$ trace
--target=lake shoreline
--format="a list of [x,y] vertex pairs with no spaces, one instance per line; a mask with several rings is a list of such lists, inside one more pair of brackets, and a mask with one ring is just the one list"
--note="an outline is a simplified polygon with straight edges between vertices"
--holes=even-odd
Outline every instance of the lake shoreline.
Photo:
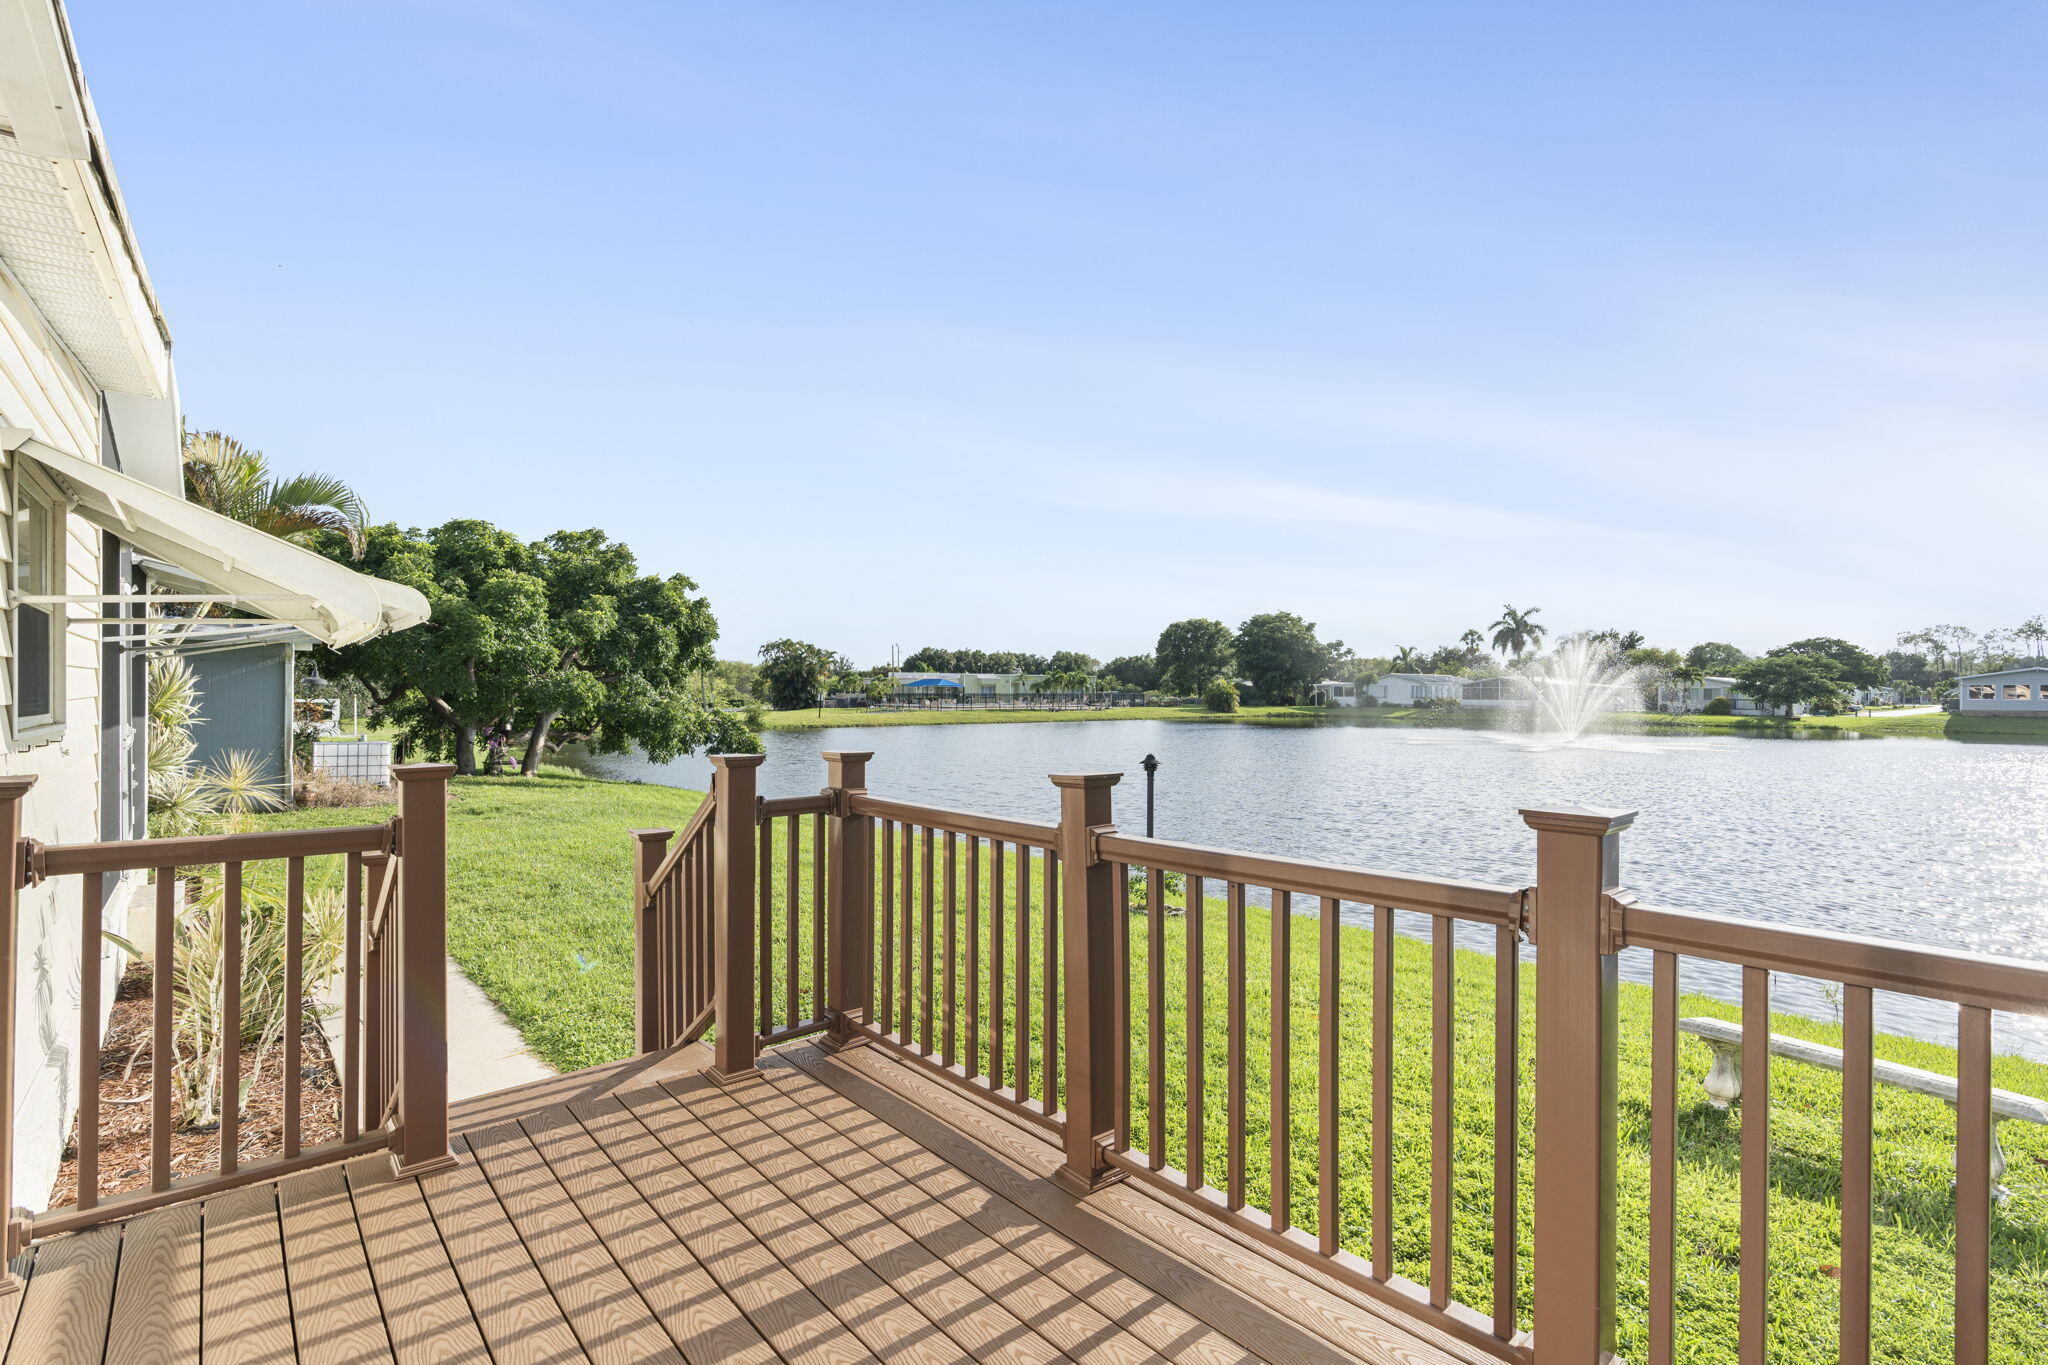
[[[1247,725],[1448,728],[1496,731],[1516,728],[1499,722],[1520,712],[1395,708],[1247,707],[1235,713],[1214,713],[1198,706],[1147,706],[1088,710],[939,710],[877,711],[864,708],[829,708],[767,713],[764,728],[773,731],[900,726],[1145,721]],[[1795,718],[1688,715],[1636,712],[1607,716],[1596,730],[1606,734],[1676,732],[1773,739],[1862,737],[1946,739],[1951,741],[2048,744],[2048,718],[1926,712]]]

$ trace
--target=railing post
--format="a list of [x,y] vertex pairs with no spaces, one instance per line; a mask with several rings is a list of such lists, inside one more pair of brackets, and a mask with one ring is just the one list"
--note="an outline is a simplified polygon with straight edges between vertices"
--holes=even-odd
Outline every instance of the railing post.
[[394,1169],[401,1176],[415,1176],[452,1166],[447,1107],[446,828],[449,778],[455,765],[422,762],[393,768],[393,778],[399,785],[398,949],[399,953],[399,1100]]
[[[0,776],[0,982],[5,985],[5,1009],[0,1014],[0,1218],[4,1218],[4,1232],[0,1232],[0,1252],[4,1252],[4,1263],[0,1263],[0,1295],[22,1290],[24,1281],[12,1271],[12,1263],[25,1247],[27,1224],[17,1217],[13,1196],[15,1068],[15,1030],[19,1000],[16,971],[18,945],[19,893],[25,879],[25,851],[21,835],[21,803],[37,779],[33,776]],[[87,944],[82,950],[90,956],[94,945]]]
[[1619,834],[1634,821],[1635,812],[1587,808],[1522,810],[1521,814],[1538,835],[1534,936],[1537,947],[1535,1066],[1534,1285],[1533,1341],[1536,1365],[1593,1365],[1610,1360],[1615,1346],[1615,1181],[1617,1141],[1618,979],[1619,928],[1612,894],[1619,882]]
[[714,828],[715,908],[714,986],[713,995],[716,1032],[713,1075],[729,1079],[755,1070],[758,1042],[754,1011],[755,849],[757,834],[757,768],[765,759],[759,754],[713,755],[718,806]]
[[649,884],[665,858],[673,829],[639,829],[631,832],[635,841],[633,902],[634,978],[635,1003],[634,1008],[636,1050],[642,1055],[666,1045],[660,1034],[660,1002],[671,986],[675,964],[655,961],[656,938],[650,931],[649,919],[654,899]]
[[860,1030],[866,1021],[871,1000],[873,947],[874,839],[871,817],[853,814],[851,800],[866,793],[866,766],[873,752],[831,751],[822,754],[828,769],[828,787],[834,795],[828,847],[828,950],[827,1007],[833,1024],[824,1044],[833,1051],[865,1040]]
[[1112,831],[1112,789],[1122,774],[1054,774],[1050,780],[1060,789],[1061,813],[1057,838],[1060,861],[1064,980],[1065,1160],[1053,1179],[1071,1193],[1084,1196],[1123,1177],[1105,1160],[1104,1143],[1114,1135],[1117,1103],[1115,954],[1117,901],[1113,868],[1096,855],[1096,837]]

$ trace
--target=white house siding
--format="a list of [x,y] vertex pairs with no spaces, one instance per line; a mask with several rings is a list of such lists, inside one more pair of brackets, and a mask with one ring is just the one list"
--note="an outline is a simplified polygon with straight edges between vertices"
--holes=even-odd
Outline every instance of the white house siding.
[[[29,1207],[44,1207],[75,1112],[81,943],[77,878],[24,890],[20,908],[15,1002],[16,1038],[15,1198]],[[92,625],[73,625],[65,631],[66,725],[60,736],[22,750],[13,743],[10,712],[5,745],[0,747],[0,773],[38,777],[22,809],[24,833],[48,843],[93,841],[99,837],[100,654]],[[11,277],[0,271],[0,424],[31,428],[43,442],[97,459],[100,429],[97,390],[41,321]],[[100,532],[76,516],[66,518],[66,593],[98,592]],[[0,611],[0,704],[12,704],[11,642],[7,615]],[[111,1006],[115,959],[102,943],[93,945],[107,978],[101,999]],[[13,508],[0,517],[0,562],[12,563]],[[85,607],[71,616],[97,614]],[[10,482],[0,479],[0,498]]]
[[[2048,668],[2024,668],[1957,678],[1957,704],[1960,711],[1970,713],[2048,715]],[[1991,688],[1991,697],[1972,697],[1972,688]],[[2007,691],[2024,688],[2024,697],[2008,697]]]

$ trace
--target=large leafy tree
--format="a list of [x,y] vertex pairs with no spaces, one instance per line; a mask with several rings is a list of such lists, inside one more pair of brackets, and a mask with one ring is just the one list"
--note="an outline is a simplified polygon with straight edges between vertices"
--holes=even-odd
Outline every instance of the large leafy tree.
[[1160,686],[1160,669],[1156,660],[1149,654],[1117,657],[1103,666],[1102,671],[1104,675],[1115,680],[1127,689],[1150,692]]
[[[641,576],[630,550],[597,531],[560,532],[532,543],[479,520],[459,519],[425,532],[384,524],[368,531],[362,563],[367,572],[419,589],[432,606],[429,622],[338,650],[332,668],[365,684],[378,710],[428,756],[453,756],[459,773],[477,773],[480,752],[489,752],[493,769],[516,741],[524,740],[521,772],[531,776],[550,747],[579,739],[600,752],[622,752],[637,745],[658,763],[700,746],[727,751],[758,751],[758,716],[722,690],[707,687],[717,626],[707,603],[687,576]],[[331,533],[321,547],[335,558],[347,552],[342,536]]]
[[1194,618],[1173,623],[1163,629],[1156,643],[1154,656],[1159,667],[1161,685],[1169,692],[1184,696],[1200,694],[1213,678],[1230,675],[1234,668],[1233,635],[1221,621]]
[[1763,706],[1783,708],[1788,716],[1797,705],[1817,706],[1832,702],[1840,696],[1846,684],[1838,664],[1826,655],[1814,653],[1775,653],[1748,663],[1735,673],[1742,691]]
[[806,642],[785,638],[765,644],[760,651],[760,675],[771,706],[779,710],[803,709],[818,705],[827,680],[852,669],[850,663],[829,650]]
[[327,532],[343,537],[353,559],[363,558],[367,517],[362,501],[346,483],[328,474],[304,473],[285,478],[272,477],[265,455],[218,431],[185,433],[182,454],[185,492],[189,501],[295,544],[317,545]]
[[1684,658],[1686,664],[1703,669],[1708,675],[1733,676],[1735,671],[1751,661],[1751,656],[1736,646],[1725,642],[1709,641],[1696,644],[1686,651]]
[[1260,703],[1277,704],[1305,696],[1322,674],[1335,646],[1317,641],[1314,624],[1288,611],[1258,614],[1242,623],[1233,643],[1239,672],[1252,684]]
[[905,657],[900,665],[904,671],[936,672],[1039,673],[1054,671],[1047,657],[1014,651],[986,651],[970,649],[950,649],[926,646]]
[[1540,612],[1540,608],[1519,609],[1511,605],[1504,605],[1502,616],[1493,623],[1492,647],[1498,652],[1513,655],[1517,660],[1530,649],[1539,646],[1548,628],[1531,619]]
[[1798,641],[1769,650],[1766,657],[1778,657],[1792,655],[1817,655],[1831,660],[1836,666],[1836,672],[1844,683],[1856,687],[1875,687],[1887,681],[1889,673],[1884,660],[1845,640],[1831,637],[1815,637]]

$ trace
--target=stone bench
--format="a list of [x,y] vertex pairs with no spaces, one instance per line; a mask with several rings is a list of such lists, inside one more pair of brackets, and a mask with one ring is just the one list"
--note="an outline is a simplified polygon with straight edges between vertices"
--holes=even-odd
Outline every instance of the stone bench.
[[[1712,1049],[1714,1061],[1702,1085],[1711,1104],[1724,1110],[1741,1097],[1743,1025],[1715,1018],[1689,1017],[1679,1020],[1679,1031],[1699,1037]],[[1998,1188],[2006,1169],[2006,1159],[1997,1137],[1998,1124],[2010,1120],[2048,1125],[2048,1102],[2000,1089],[1992,1089],[1992,1183]],[[1957,1079],[1887,1061],[1872,1059],[1872,1081],[1938,1099],[1953,1107],[1958,1099]],[[1771,1055],[1839,1072],[1843,1069],[1843,1051],[1823,1044],[1773,1033],[1768,1040]]]

